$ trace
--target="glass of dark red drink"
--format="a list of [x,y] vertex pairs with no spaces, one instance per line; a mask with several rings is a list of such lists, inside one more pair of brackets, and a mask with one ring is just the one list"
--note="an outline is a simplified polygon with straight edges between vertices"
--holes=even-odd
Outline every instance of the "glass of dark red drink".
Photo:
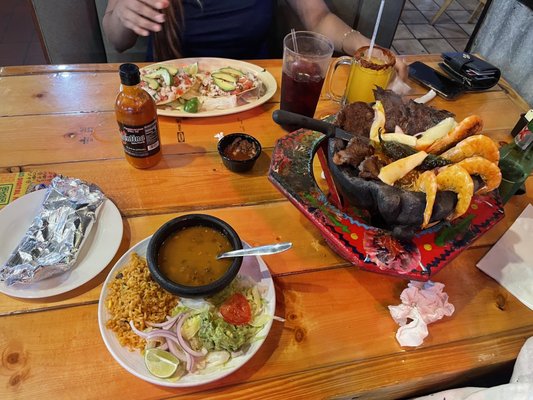
[[[318,33],[307,31],[297,31],[286,35],[284,39],[284,47],[281,90],[281,109],[304,115],[312,118],[317,104],[325,77],[330,63],[334,48],[333,43],[326,37]],[[289,130],[296,129],[300,127],[284,127]]]

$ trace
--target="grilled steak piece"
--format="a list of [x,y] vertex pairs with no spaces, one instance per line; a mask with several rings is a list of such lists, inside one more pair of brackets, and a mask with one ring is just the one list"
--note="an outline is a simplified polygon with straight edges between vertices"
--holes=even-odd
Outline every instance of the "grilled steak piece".
[[395,128],[397,125],[402,128],[408,125],[408,117],[409,119],[408,111],[401,97],[393,91],[385,90],[379,86],[374,91],[375,99],[381,101],[384,109],[385,117],[385,132],[395,132]]
[[333,157],[333,162],[338,165],[347,164],[357,168],[359,165],[365,158],[374,154],[374,147],[370,145],[370,141],[367,137],[356,135],[350,140],[345,148],[335,153]]
[[436,125],[441,121],[449,117],[454,117],[454,114],[446,110],[438,110],[432,107],[422,104],[417,103],[412,100],[410,100],[407,105],[409,119],[404,132],[413,135],[426,130]]
[[336,125],[342,128],[342,129],[355,135],[362,135],[368,137],[369,135],[371,125],[374,118],[374,111],[369,104],[362,102],[356,102],[347,105],[342,108],[337,117]]
[[368,157],[367,157],[360,163],[358,167],[359,171],[359,177],[364,179],[368,179],[379,180],[378,176],[381,168],[385,165],[377,156],[373,155]]
[[407,104],[403,103],[401,96],[392,91],[377,87],[374,91],[376,100],[381,101],[383,105],[386,119],[385,128],[386,132],[394,132],[396,124],[402,129],[404,133],[412,135],[422,132],[435,125],[446,118],[456,116],[452,113],[445,110],[438,110],[430,106],[423,104],[419,104],[410,99]]

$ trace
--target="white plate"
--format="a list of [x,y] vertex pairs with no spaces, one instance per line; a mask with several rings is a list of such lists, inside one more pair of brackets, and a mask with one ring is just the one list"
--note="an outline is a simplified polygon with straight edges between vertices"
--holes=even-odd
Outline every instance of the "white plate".
[[247,62],[236,60],[221,58],[183,58],[161,62],[144,67],[142,69],[150,68],[160,65],[167,65],[180,67],[189,65],[197,62],[199,66],[199,71],[213,71],[220,68],[230,66],[245,72],[253,72],[263,84],[264,88],[264,92],[262,96],[257,99],[246,104],[231,108],[221,110],[203,111],[196,113],[190,113],[179,110],[171,109],[165,105],[158,106],[157,111],[158,115],[176,117],[207,117],[227,115],[244,111],[254,108],[268,101],[275,93],[277,89],[277,83],[273,76],[265,69],[256,65]]
[[[18,284],[7,286],[4,282],[0,282],[0,292],[12,296],[22,298],[42,298],[61,294],[76,288],[92,279],[106,267],[115,255],[122,239],[123,225],[120,213],[112,201],[106,200],[101,206],[97,219],[80,251],[76,263],[72,269],[60,275],[28,285]],[[25,195],[11,203],[0,211],[0,265],[4,264],[29,228],[34,218],[38,213],[47,190],[40,190]]]
[[[133,352],[120,345],[114,332],[105,327],[109,314],[104,304],[107,296],[107,289],[111,281],[119,270],[129,262],[131,253],[135,252],[145,258],[150,236],[137,244],[124,254],[110,272],[103,286],[99,301],[98,312],[98,320],[101,334],[108,349],[117,362],[130,373],[146,381],[163,386],[174,387],[188,387],[202,385],[222,378],[234,372],[248,361],[259,350],[270,330],[272,323],[272,319],[257,333],[257,337],[262,339],[254,341],[246,353],[238,357],[232,358],[224,368],[210,373],[202,374],[186,374],[180,380],[173,382],[155,377],[148,372],[144,363],[144,359],[138,350]],[[272,278],[267,266],[260,257],[244,257],[239,275],[251,277],[256,282],[266,287],[264,297],[267,302],[266,311],[267,315],[274,315],[276,302],[275,291]]]

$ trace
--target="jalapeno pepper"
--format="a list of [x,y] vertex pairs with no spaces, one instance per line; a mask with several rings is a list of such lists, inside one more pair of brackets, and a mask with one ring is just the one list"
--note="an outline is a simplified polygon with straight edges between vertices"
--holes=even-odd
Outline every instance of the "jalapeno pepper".
[[194,113],[198,112],[200,103],[197,97],[195,97],[190,99],[185,103],[184,108],[184,110],[185,112]]

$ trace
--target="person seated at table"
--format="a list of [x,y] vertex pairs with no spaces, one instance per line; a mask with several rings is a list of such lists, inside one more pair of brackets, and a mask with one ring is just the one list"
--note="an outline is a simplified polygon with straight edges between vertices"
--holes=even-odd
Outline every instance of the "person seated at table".
[[[157,60],[164,60],[185,57],[219,57],[239,59],[269,58],[268,47],[268,36],[274,16],[275,1],[267,0],[109,0],[103,20],[103,26],[105,34],[116,49],[121,52],[131,48],[136,43],[138,36],[153,36],[154,55]],[[336,51],[352,55],[358,48],[369,44],[369,39],[347,25],[341,19],[331,12],[323,0],[288,0],[289,4],[303,22],[306,29],[320,33],[330,38],[334,44]],[[396,69],[401,79],[407,78],[407,69],[404,61],[397,59]]]

